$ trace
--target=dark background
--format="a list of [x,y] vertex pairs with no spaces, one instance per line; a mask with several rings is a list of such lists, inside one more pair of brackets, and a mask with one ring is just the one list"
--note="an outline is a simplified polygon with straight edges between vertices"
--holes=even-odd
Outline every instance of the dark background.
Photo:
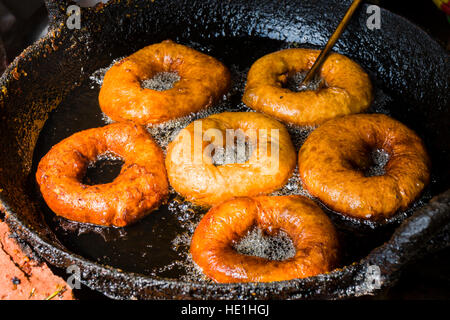
[[[43,5],[43,0],[0,0],[0,72],[26,47],[45,34],[48,21],[46,9]],[[425,258],[407,267],[404,271],[401,279],[395,286],[380,295],[369,299],[443,299],[450,300],[450,248],[435,254],[431,254]],[[431,0],[408,1],[404,0],[381,0],[377,1],[366,1],[380,6],[401,15],[418,25],[427,32],[450,52],[450,23],[444,13],[437,8]],[[75,291],[75,296],[80,299],[104,299],[103,295],[92,291],[87,288]],[[60,273],[59,269],[54,272]],[[90,0],[82,0],[86,2]]]

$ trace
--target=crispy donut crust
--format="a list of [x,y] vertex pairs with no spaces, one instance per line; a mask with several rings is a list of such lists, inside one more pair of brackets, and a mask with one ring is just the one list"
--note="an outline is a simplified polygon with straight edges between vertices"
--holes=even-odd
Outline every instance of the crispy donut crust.
[[[390,217],[399,210],[403,210],[419,196],[424,187],[428,184],[430,177],[430,161],[425,148],[420,138],[411,130],[401,123],[385,115],[379,114],[361,114],[341,117],[327,122],[311,133],[303,145],[299,153],[299,169],[302,182],[308,191],[332,209],[349,216],[357,218],[376,220]],[[385,175],[366,177],[362,169],[369,167],[372,163],[370,152],[376,149],[384,149],[389,155],[389,159],[384,168]]]
[[[162,151],[142,127],[128,123],[115,123],[104,127],[91,129],[76,133],[57,144],[41,159],[36,174],[36,178],[45,201],[55,214],[62,216],[68,219],[80,222],[108,226],[112,225],[120,227],[130,224],[140,219],[158,207],[168,194],[168,184]],[[108,152],[120,156],[124,162],[120,173],[112,183],[88,186],[80,183],[90,162],[94,161],[98,156]]]
[[[173,119],[187,115],[207,108],[220,99],[228,90],[230,83],[230,74],[227,68],[220,62],[214,58],[183,45],[167,40],[160,43],[148,46],[123,59],[110,68],[105,75],[99,96],[99,103],[103,112],[116,122],[129,120],[142,125],[161,123]],[[180,78],[171,89],[163,91],[142,88],[141,81],[151,78],[160,72],[176,72]]]
[[[169,145],[166,158],[166,166],[170,183],[173,188],[187,199],[199,205],[208,207],[237,196],[253,196],[267,194],[281,188],[288,180],[296,166],[296,153],[287,130],[280,122],[260,113],[252,112],[226,112],[219,114],[215,114],[203,119],[195,121],[186,127]],[[207,136],[211,129],[218,129],[225,138],[227,129],[241,129],[253,144],[257,146],[253,151],[248,161],[244,163],[234,163],[215,166],[211,157],[205,150],[215,140],[209,141],[201,138]],[[268,144],[260,143],[267,146],[267,152],[260,152],[259,143],[265,137]],[[197,122],[201,120],[201,131],[194,133]],[[272,145],[279,150],[278,155],[270,152]],[[196,139],[200,139],[201,148],[196,147]],[[278,136],[272,134],[272,129],[277,130]]]
[[[252,197],[236,198],[214,207],[204,216],[194,233],[191,244],[190,252],[194,261],[203,271],[206,276],[220,283],[239,282],[266,282],[288,280],[298,278],[304,278],[331,271],[336,265],[338,254],[338,240],[334,227],[329,219],[318,206],[310,199],[300,196],[262,196]],[[292,240],[296,250],[295,256],[282,261],[274,261],[259,257],[243,255],[233,249],[233,244],[237,242],[255,225],[270,235],[282,230],[287,233]]]
[[296,49],[283,50],[266,55],[256,61],[252,66],[248,74],[246,87],[242,100],[245,104],[254,109],[268,114],[288,123],[299,125],[306,125],[315,126],[335,117],[364,111],[368,108],[372,100],[372,87],[369,77],[359,65],[343,55],[332,53],[323,64],[320,71],[320,77],[326,81],[327,86],[316,91],[311,90],[295,92],[283,87],[288,77],[300,72],[306,72],[311,68],[320,51],[309,49]]

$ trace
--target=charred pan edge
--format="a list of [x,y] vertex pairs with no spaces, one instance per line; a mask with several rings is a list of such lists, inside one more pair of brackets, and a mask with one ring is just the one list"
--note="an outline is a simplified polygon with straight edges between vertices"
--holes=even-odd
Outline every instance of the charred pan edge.
[[[164,299],[308,299],[339,299],[374,294],[392,285],[398,279],[401,269],[405,264],[426,254],[444,248],[450,244],[449,226],[450,216],[450,190],[435,198],[426,206],[422,208],[400,226],[393,235],[389,242],[375,249],[364,259],[358,263],[334,271],[330,273],[304,279],[270,283],[226,284],[215,284],[200,282],[196,283],[161,279],[155,279],[132,273],[123,272],[108,266],[99,265],[69,252],[62,247],[56,246],[45,241],[38,236],[13,215],[8,216],[7,221],[20,239],[24,239],[45,259],[51,264],[61,268],[66,268],[71,265],[79,265],[81,272],[81,281],[89,287],[104,293],[111,298]],[[368,268],[373,265],[380,267],[380,278],[379,287],[372,287],[367,277]]]
[[[114,298],[193,299],[305,299],[318,298],[337,299],[372,294],[389,286],[397,279],[402,266],[428,252],[450,246],[450,190],[446,191],[418,210],[397,229],[389,242],[373,251],[362,261],[324,275],[304,279],[276,283],[244,284],[214,284],[157,279],[127,272],[91,262],[70,252],[62,246],[45,224],[37,207],[26,195],[34,145],[48,113],[55,108],[67,93],[98,67],[96,59],[90,59],[108,48],[112,44],[126,46],[134,34],[141,35],[155,25],[154,32],[163,39],[182,30],[181,36],[206,37],[228,36],[232,37],[261,36],[293,42],[323,45],[335,22],[346,9],[340,2],[318,1],[304,4],[294,0],[286,0],[282,10],[271,1],[262,0],[225,2],[221,1],[154,1],[142,0],[126,1],[114,0],[106,5],[84,10],[82,30],[68,30],[64,25],[66,1],[48,0],[53,28],[48,35],[24,51],[9,67],[0,80],[0,120],[0,133],[0,143],[3,149],[0,177],[0,205],[8,223],[22,241],[30,244],[39,255],[55,266],[65,268],[74,264],[81,268],[81,281],[90,287]],[[449,81],[445,81],[450,73],[447,53],[421,30],[395,15],[382,9],[383,23],[389,24],[393,31],[386,30],[362,33],[357,31],[365,25],[366,15],[361,11],[358,19],[354,20],[335,48],[339,52],[353,52],[351,58],[362,62],[386,81],[386,86],[416,102],[423,103],[423,107],[435,117],[448,118],[449,92]],[[372,288],[366,281],[367,267],[377,265],[381,270],[380,289]],[[436,136],[427,138],[431,144],[438,135],[449,136],[447,128],[436,128]],[[51,74],[46,83],[41,83],[39,76],[44,72]],[[379,53],[391,52],[393,42],[399,49],[387,57]],[[413,56],[402,69],[400,57]],[[322,11],[331,7],[335,13],[324,15]],[[421,82],[417,81],[417,69],[422,71]],[[428,83],[428,91],[421,86]],[[447,190],[448,184],[439,190]]]

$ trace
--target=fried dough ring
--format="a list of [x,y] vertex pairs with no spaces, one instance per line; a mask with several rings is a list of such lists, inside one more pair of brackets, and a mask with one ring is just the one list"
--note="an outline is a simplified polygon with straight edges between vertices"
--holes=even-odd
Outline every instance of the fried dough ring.
[[[280,122],[265,115],[253,112],[227,112],[219,114],[215,114],[203,119],[195,121],[182,130],[178,136],[169,145],[166,160],[166,166],[171,186],[188,200],[203,206],[210,206],[237,196],[253,196],[270,193],[280,188],[286,183],[296,166],[296,153],[287,130]],[[210,137],[209,132],[217,132],[222,133],[224,138],[228,129],[236,130],[240,129],[255,147],[248,161],[244,163],[234,163],[215,166],[212,158],[206,148],[211,145],[224,145]],[[195,128],[201,124],[201,128]],[[266,146],[266,152],[262,147]],[[276,151],[272,153],[272,148]]]
[[[148,46],[123,59],[110,68],[105,75],[99,96],[99,103],[103,112],[113,120],[118,122],[129,120],[142,125],[161,123],[173,119],[187,115],[207,108],[220,99],[228,90],[230,83],[230,75],[228,70],[220,61],[186,46],[167,40],[160,43]],[[162,72],[173,72],[178,74],[180,78],[171,89],[163,91],[142,88],[141,82],[151,78]]]
[[[327,272],[333,269],[336,265],[338,253],[338,241],[334,227],[329,219],[318,206],[310,199],[300,196],[262,196],[253,198],[247,197],[230,200],[212,208],[203,218],[195,231],[192,239],[190,251],[194,261],[202,270],[206,276],[220,283],[239,282],[266,282],[288,280],[308,277]],[[294,257],[281,261],[276,261],[254,256],[243,255],[233,249],[233,244],[243,237],[254,225],[268,233],[274,235],[277,231],[282,230],[288,234],[294,244],[296,252]]]
[[[120,227],[133,223],[157,208],[162,201],[168,194],[168,184],[162,151],[142,127],[128,123],[116,123],[104,127],[91,129],[79,132],[65,139],[53,147],[40,161],[36,174],[36,178],[43,196],[46,202],[53,212],[68,219],[80,222],[108,226],[112,225]],[[125,161],[119,174],[112,183],[88,186],[81,182],[89,163],[96,160],[98,156],[108,152],[118,155]]]
[[[380,114],[362,114],[346,116],[328,121],[310,134],[299,152],[299,169],[301,178],[306,188],[311,194],[319,199],[332,209],[349,216],[357,218],[376,220],[390,217],[398,210],[406,209],[419,195],[430,179],[430,161],[421,139],[411,130],[401,123],[387,116]],[[386,151],[390,157],[384,168],[385,175],[365,177],[363,170],[371,165],[371,150],[382,149]]]
[[254,109],[268,114],[288,123],[299,125],[306,125],[315,126],[335,117],[364,111],[368,108],[372,100],[372,87],[369,77],[359,65],[343,55],[332,53],[323,64],[320,71],[320,77],[325,80],[327,87],[314,90],[295,92],[283,87],[288,78],[300,72],[307,72],[312,66],[321,51],[309,49],[299,49],[295,48],[278,51],[262,57],[253,64],[248,74],[246,88],[242,99],[245,104]]

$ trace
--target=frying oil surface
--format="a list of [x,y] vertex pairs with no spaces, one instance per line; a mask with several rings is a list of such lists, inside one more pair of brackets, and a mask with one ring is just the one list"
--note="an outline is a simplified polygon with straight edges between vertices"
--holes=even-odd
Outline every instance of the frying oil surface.
[[172,89],[176,82],[180,80],[180,76],[176,73],[172,72],[161,72],[156,74],[152,77],[153,78],[143,80],[141,83],[142,88],[153,89],[151,90],[162,91]]
[[264,231],[256,227],[250,230],[247,234],[236,243],[233,247],[240,254],[259,257],[271,260],[281,261],[286,260],[295,256],[296,252],[292,239],[283,230],[279,230],[275,235],[267,235]]
[[[42,207],[49,224],[62,243],[74,252],[92,260],[128,271],[154,276],[192,281],[206,280],[190,257],[189,248],[192,235],[201,218],[207,211],[184,200],[172,189],[167,203],[134,225],[124,228],[106,228],[75,223],[56,217],[41,199]],[[265,54],[295,45],[273,40],[261,39],[248,40],[232,39],[218,39],[203,45],[196,43],[184,43],[194,48],[222,60],[230,70],[232,77],[232,86],[229,93],[223,97],[222,101],[208,109],[163,124],[148,126],[148,131],[165,152],[168,145],[183,128],[193,121],[217,113],[228,111],[239,111],[254,112],[240,101],[244,90],[247,73],[252,63]],[[109,118],[102,113],[98,105],[98,94],[105,73],[119,58],[109,65],[100,68],[92,74],[87,82],[75,91],[51,114],[43,129],[35,150],[35,165],[52,146],[71,134],[89,128],[102,126],[112,122]],[[239,252],[279,260],[288,258],[296,254],[291,239],[282,233],[274,237],[269,237],[254,228],[234,248]],[[387,113],[394,100],[377,87],[376,80],[373,76],[375,100],[369,112]],[[291,195],[298,194],[310,197],[307,191],[303,190],[297,169],[283,188],[273,193],[273,195]],[[297,152],[314,128],[292,126],[287,126]],[[165,74],[149,80],[143,85],[160,90],[169,89],[178,79],[172,74]],[[353,250],[349,247],[348,260],[342,263],[349,263],[367,254],[376,244],[371,243],[366,248]],[[375,155],[379,157],[379,163],[383,163],[383,156]],[[242,52],[236,48],[247,48]],[[300,77],[295,82],[302,81]]]
[[319,78],[314,79],[308,83],[306,84],[302,84],[303,79],[305,78],[307,73],[305,72],[298,72],[296,73],[290,77],[288,77],[285,87],[289,89],[294,92],[299,92],[309,90],[316,90],[323,86],[327,86],[324,80]]

